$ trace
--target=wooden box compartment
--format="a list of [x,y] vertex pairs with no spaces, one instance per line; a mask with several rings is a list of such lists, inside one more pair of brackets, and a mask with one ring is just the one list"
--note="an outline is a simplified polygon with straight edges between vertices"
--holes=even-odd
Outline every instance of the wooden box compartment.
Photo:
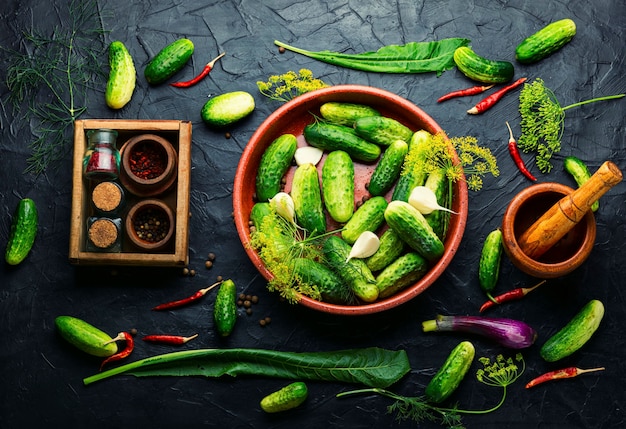
[[[163,266],[185,266],[188,262],[188,239],[192,125],[190,121],[168,120],[125,120],[103,119],[76,120],[74,130],[73,181],[70,234],[69,260],[71,264],[90,265]],[[147,252],[134,246],[127,236],[123,226],[128,209],[143,198],[125,190],[125,207],[118,216],[122,219],[121,250],[116,252],[88,251],[87,236],[88,221],[96,214],[91,201],[91,193],[96,183],[83,177],[83,159],[87,145],[86,133],[94,129],[112,129],[118,132],[117,148],[121,149],[126,141],[133,137],[143,134],[154,134],[168,140],[177,152],[177,175],[176,180],[170,189],[162,194],[154,197],[165,202],[174,213],[175,221],[174,234],[167,246],[160,250]],[[119,178],[116,182],[121,185]]]

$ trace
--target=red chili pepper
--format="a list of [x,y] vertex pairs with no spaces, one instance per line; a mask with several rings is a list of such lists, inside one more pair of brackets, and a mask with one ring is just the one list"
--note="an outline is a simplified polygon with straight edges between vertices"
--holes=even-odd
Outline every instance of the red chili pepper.
[[222,57],[226,54],[222,53],[204,66],[203,70],[196,76],[190,80],[178,82],[170,83],[171,86],[185,88],[195,85],[207,76],[213,68],[214,64]]
[[506,121],[506,125],[509,131],[510,135],[508,143],[508,150],[516,165],[522,174],[527,178],[532,181],[536,181],[537,180],[533,174],[528,170],[520,154],[519,149],[513,135],[511,128]]
[[132,352],[134,348],[134,342],[133,338],[131,334],[126,332],[120,332],[117,336],[110,341],[106,342],[109,343],[121,340],[125,340],[126,344],[125,348],[121,351],[113,355],[108,357],[101,363],[100,372],[106,364],[111,362],[120,360],[125,358],[129,356]]
[[528,389],[542,383],[553,380],[560,379],[572,378],[584,373],[595,371],[600,371],[606,368],[602,367],[590,369],[582,369],[575,367],[568,367],[562,369],[551,371],[539,376],[527,383],[525,387]]
[[544,280],[530,288],[517,288],[509,291],[500,295],[493,297],[493,300],[489,300],[484,303],[480,308],[479,312],[482,312],[489,308],[502,303],[515,300],[519,300],[546,282],[546,280]]
[[157,311],[181,307],[193,302],[203,297],[208,292],[215,287],[221,284],[222,281],[215,283],[208,287],[204,289],[199,290],[194,294],[186,298],[158,305],[152,309]]
[[181,345],[186,343],[198,337],[198,333],[188,337],[186,337],[175,335],[147,335],[143,337],[143,341],[166,344]]
[[493,87],[494,85],[488,86],[476,86],[472,87],[451,92],[444,95],[439,98],[436,102],[442,102],[456,97],[460,97],[473,95],[481,93]]
[[498,102],[506,93],[519,86],[528,79],[524,77],[519,79],[513,83],[509,85],[504,87],[490,95],[475,105],[475,106],[466,112],[469,114],[479,114],[485,112]]

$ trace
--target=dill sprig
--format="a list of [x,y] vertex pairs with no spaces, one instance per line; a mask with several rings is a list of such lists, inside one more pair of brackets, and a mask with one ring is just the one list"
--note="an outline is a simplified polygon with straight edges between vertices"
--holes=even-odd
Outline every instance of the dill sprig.
[[67,153],[68,144],[72,139],[71,131],[74,121],[87,110],[87,91],[95,87],[106,77],[105,70],[106,59],[101,18],[96,1],[72,0],[68,7],[68,22],[56,26],[50,35],[45,35],[35,29],[25,33],[23,51],[9,50],[9,65],[7,70],[6,83],[10,92],[8,99],[16,112],[22,112],[22,120],[35,123],[33,131],[36,139],[30,143],[31,154],[27,161],[26,172],[41,174],[51,165],[63,159]]
[[258,81],[257,86],[261,94],[273,100],[282,102],[286,102],[305,93],[329,86],[320,79],[314,77],[310,69],[300,69],[298,73],[290,71],[281,75],[271,75],[267,82]]
[[375,394],[387,397],[395,401],[387,407],[388,413],[394,413],[397,421],[411,420],[418,424],[427,421],[438,423],[450,429],[464,429],[460,416],[466,414],[486,414],[497,410],[504,404],[507,393],[507,387],[513,383],[521,376],[525,369],[525,363],[522,355],[518,353],[514,358],[504,358],[503,355],[498,355],[493,362],[489,358],[483,357],[478,360],[484,367],[476,372],[476,379],[487,386],[502,387],[502,397],[495,406],[482,410],[466,410],[458,408],[456,404],[451,407],[441,407],[427,401],[424,396],[411,397],[397,394],[382,388],[370,388],[353,390],[336,394],[340,397],[357,394]]
[[621,94],[595,98],[561,107],[553,91],[547,87],[542,79],[537,78],[531,83],[525,84],[519,96],[519,110],[521,117],[521,134],[518,141],[518,145],[525,153],[535,152],[535,162],[540,171],[544,173],[550,172],[553,166],[550,161],[553,155],[561,151],[561,141],[564,131],[565,111],[571,108],[595,102],[624,97],[626,94]]

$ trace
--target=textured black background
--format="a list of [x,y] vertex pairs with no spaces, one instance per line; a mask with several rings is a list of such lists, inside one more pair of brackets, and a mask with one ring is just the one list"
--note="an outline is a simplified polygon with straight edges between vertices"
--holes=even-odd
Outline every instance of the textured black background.
[[[17,268],[0,268],[0,427],[102,427],[113,428],[146,427],[316,428],[414,427],[412,423],[397,424],[385,411],[389,401],[380,397],[334,398],[349,385],[309,382],[310,397],[304,406],[281,415],[267,416],[257,404],[264,395],[286,384],[283,380],[256,378],[219,379],[119,377],[84,388],[81,380],[97,371],[99,361],[68,347],[54,332],[54,318],[65,313],[80,317],[112,334],[135,326],[141,334],[159,332],[200,333],[200,337],[183,348],[242,347],[297,351],[313,351],[372,346],[407,350],[413,370],[391,390],[418,396],[454,345],[465,336],[421,333],[421,322],[437,314],[475,314],[484,297],[477,284],[477,265],[482,239],[497,226],[511,197],[530,184],[516,169],[507,152],[507,119],[519,134],[517,95],[510,95],[483,116],[469,116],[465,112],[478,98],[435,103],[444,92],[473,85],[455,69],[442,74],[393,75],[358,72],[320,63],[292,53],[279,54],[272,42],[276,39],[310,50],[357,52],[375,50],[384,45],[456,37],[470,38],[476,51],[487,57],[514,61],[514,48],[522,39],[552,21],[570,16],[578,25],[578,33],[567,47],[536,65],[516,66],[516,76],[542,77],[564,105],[592,97],[626,92],[624,54],[626,6],[623,0],[527,1],[390,1],[386,0],[300,1],[98,1],[106,34],[104,41],[121,40],[129,48],[139,72],[133,100],[119,112],[105,106],[102,87],[92,92],[84,118],[177,119],[193,121],[190,264],[197,272],[196,277],[183,277],[178,270],[76,269],[67,260],[71,191],[71,158],[69,150],[60,168],[39,176],[23,175],[33,130],[6,104],[6,52],[0,58],[1,94],[0,242],[6,243],[11,216],[20,198],[31,197],[37,202],[41,219],[36,243],[29,257]],[[474,135],[497,156],[502,175],[487,179],[481,192],[470,192],[468,224],[460,250],[446,273],[425,293],[394,311],[360,318],[331,317],[284,303],[265,290],[265,283],[247,259],[232,223],[232,185],[239,156],[256,127],[279,105],[259,95],[255,82],[303,66],[330,84],[364,84],[387,89],[421,106],[452,136]],[[623,281],[626,185],[621,183],[604,196],[597,216],[598,236],[591,257],[575,273],[551,282],[520,302],[496,309],[490,314],[523,319],[540,331],[537,344],[523,352],[528,366],[525,376],[509,388],[506,404],[494,414],[463,417],[470,428],[619,428],[625,426],[626,338],[623,331],[626,311]],[[545,175],[532,168],[540,180],[575,185],[562,169],[562,157],[572,154],[584,160],[593,170],[609,158],[626,172],[624,100],[568,110],[562,151],[555,159],[555,170]],[[225,342],[216,338],[211,321],[212,295],[185,310],[157,314],[149,310],[154,304],[185,296],[213,282],[217,275],[232,278],[240,290],[261,297],[252,317],[241,313],[234,333]],[[207,80],[190,90],[148,86],[142,74],[147,61],[165,45],[180,37],[188,37],[197,45],[192,61],[176,78],[191,76],[220,51],[228,52]],[[561,363],[548,365],[538,355],[539,346],[593,297],[606,303],[606,315],[598,332],[583,349]],[[62,23],[68,9],[65,1],[7,0],[0,5],[0,45],[22,50],[22,30],[35,27],[47,32]],[[230,129],[231,140],[202,124],[199,111],[209,96],[241,89],[253,93],[258,105],[251,117]],[[569,365],[584,367],[606,366],[606,371],[525,391],[524,383],[543,371]],[[468,377],[452,399],[468,410],[490,408],[501,393]],[[504,259],[498,291],[536,283]],[[486,340],[472,337],[479,357],[508,352]],[[171,350],[139,342],[131,361]],[[217,254],[214,269],[206,270],[203,264],[209,251]],[[258,318],[271,316],[271,325],[260,328]]]

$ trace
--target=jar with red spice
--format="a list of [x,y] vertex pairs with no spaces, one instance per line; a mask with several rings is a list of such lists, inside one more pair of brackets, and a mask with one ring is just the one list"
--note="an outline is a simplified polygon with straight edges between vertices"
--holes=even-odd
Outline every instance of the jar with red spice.
[[87,132],[88,144],[83,160],[83,173],[86,178],[93,180],[114,180],[118,178],[120,166],[120,153],[116,146],[116,142],[118,134],[117,131],[109,129],[99,129],[97,130],[91,130]]

